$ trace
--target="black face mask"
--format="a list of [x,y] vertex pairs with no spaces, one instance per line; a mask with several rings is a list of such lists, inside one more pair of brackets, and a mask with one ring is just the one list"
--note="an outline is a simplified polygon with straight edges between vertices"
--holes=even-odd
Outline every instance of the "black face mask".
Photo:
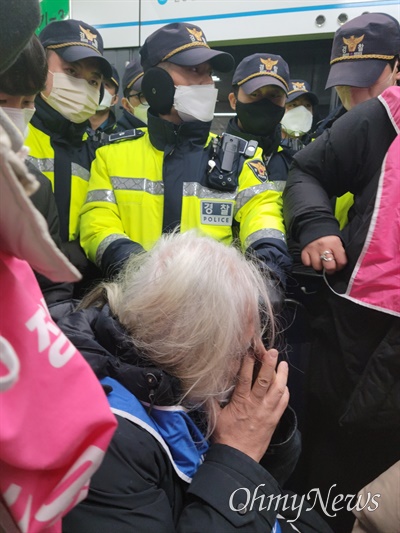
[[265,137],[271,135],[283,117],[285,112],[285,107],[279,106],[264,98],[264,99],[251,103],[243,103],[237,100],[236,105],[236,111],[238,119],[239,120],[244,131],[247,133]]

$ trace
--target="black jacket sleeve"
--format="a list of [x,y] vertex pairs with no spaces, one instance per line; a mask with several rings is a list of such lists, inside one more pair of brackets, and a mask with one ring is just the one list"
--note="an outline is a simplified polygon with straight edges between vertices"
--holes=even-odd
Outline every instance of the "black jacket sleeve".
[[105,277],[110,278],[115,277],[122,268],[124,264],[131,254],[138,254],[144,252],[143,246],[129,239],[118,239],[109,245],[107,247],[103,254],[101,262],[101,269]]
[[333,214],[330,199],[335,196],[340,197],[348,191],[356,195],[365,188],[378,171],[394,132],[390,125],[390,121],[383,106],[378,99],[374,98],[357,106],[336,121],[331,129],[327,130],[313,142],[295,155],[284,193],[284,215],[286,227],[290,237],[300,244],[301,248],[318,238],[329,235],[340,235],[339,225]]
[[292,493],[282,491],[277,481],[260,465],[238,450],[224,445],[213,445],[207,454],[205,461],[196,474],[188,490],[188,499],[181,515],[177,529],[178,533],[220,532],[229,533],[241,532],[246,533],[272,533],[278,516],[282,533],[293,533],[294,529],[291,523],[302,533],[332,533],[330,528],[313,510],[307,498],[297,496]]
[[[59,217],[54,197],[49,179],[44,175],[28,160],[26,162],[29,172],[35,175],[40,184],[40,188],[30,197],[33,204],[46,220],[50,235],[53,240],[59,249],[61,249],[61,240],[59,230]],[[72,297],[74,287],[72,283],[63,283],[53,282],[41,274],[34,272],[47,304],[50,305],[56,302],[67,300]]]
[[31,196],[31,200],[35,207],[43,216],[46,220],[49,230],[51,236],[58,248],[61,248],[61,241],[59,231],[59,217],[54,196],[52,192],[51,183],[49,179],[45,176],[28,160],[26,162],[29,172],[35,175],[40,184],[40,188]]
[[[93,476],[88,497],[70,512],[63,520],[63,533],[149,533],[197,533],[201,532],[230,533],[272,533],[278,513],[284,513],[285,501],[291,508],[291,499],[285,499],[277,481],[259,464],[238,450],[224,445],[212,445],[189,486],[179,479],[165,453],[154,438],[146,431],[127,420],[117,416],[119,424],[100,468]],[[304,502],[305,523],[300,517],[296,524],[303,533],[327,533],[331,531],[315,513],[306,511],[308,505]],[[291,525],[282,521],[282,533],[293,532]]]
[[[146,431],[127,420],[117,416],[118,426],[99,470],[93,475],[88,497],[68,514],[63,520],[63,533],[146,533],[150,532],[171,533],[175,532],[175,523],[172,508],[175,501],[175,491],[172,468],[155,439]],[[179,486],[178,491],[178,504],[179,502]]]
[[213,445],[207,454],[205,461],[195,475],[186,494],[187,485],[177,477],[170,463],[154,438],[143,429],[117,416],[119,425],[100,468],[93,476],[89,496],[63,519],[63,533],[130,533],[134,531],[138,533],[154,532],[159,533],[216,532],[233,533],[238,531],[258,533],[269,533],[275,524],[277,512],[272,504],[271,509],[259,511],[257,503],[252,508],[240,513],[235,510],[260,486],[261,494],[280,494],[278,483],[257,463],[239,451],[225,445]]

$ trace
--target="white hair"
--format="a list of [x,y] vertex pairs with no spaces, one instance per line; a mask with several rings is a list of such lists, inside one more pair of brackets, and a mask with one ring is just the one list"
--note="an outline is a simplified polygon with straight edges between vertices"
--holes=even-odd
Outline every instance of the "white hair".
[[192,231],[162,236],[153,249],[141,256],[131,256],[116,283],[103,283],[97,291],[105,291],[111,309],[128,332],[134,345],[157,367],[179,379],[183,393],[183,402],[190,406],[203,406],[207,416],[208,436],[212,431],[216,421],[215,399],[220,401],[231,391],[243,357],[249,348],[252,339],[260,337],[266,328],[272,344],[274,336],[274,322],[265,280],[255,265],[232,246],[227,246],[209,237],[198,236]]

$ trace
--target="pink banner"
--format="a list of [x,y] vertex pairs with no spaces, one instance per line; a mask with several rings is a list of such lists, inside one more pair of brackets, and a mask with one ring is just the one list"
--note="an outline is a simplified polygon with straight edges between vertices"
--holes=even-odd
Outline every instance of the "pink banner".
[[99,466],[116,426],[116,421],[110,410],[105,394],[91,369],[80,354],[51,319],[32,271],[27,263],[0,252],[0,450],[0,493],[15,521],[22,532],[36,533],[42,531],[54,533],[61,531],[61,517],[86,496],[91,475]]
[[385,108],[396,132],[397,136],[390,147],[383,162],[381,172],[373,214],[364,246],[353,272],[345,294],[343,296],[359,304],[400,317],[400,150],[400,87],[394,86],[386,90],[378,97]]

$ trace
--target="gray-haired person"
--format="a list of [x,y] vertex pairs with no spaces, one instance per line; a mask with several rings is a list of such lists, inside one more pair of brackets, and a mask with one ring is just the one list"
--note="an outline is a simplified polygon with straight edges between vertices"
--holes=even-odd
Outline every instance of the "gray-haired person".
[[[208,532],[294,532],[289,519],[296,519],[296,528],[304,533],[331,531],[318,515],[291,496],[288,505],[280,485],[290,473],[299,443],[293,413],[287,409],[289,394],[286,385],[288,367],[286,362],[277,363],[278,351],[262,346],[262,334],[273,346],[275,326],[265,281],[258,269],[235,248],[226,246],[209,237],[198,237],[192,232],[164,235],[148,253],[130,258],[117,281],[103,283],[87,296],[80,310],[62,319],[58,324],[86,357],[106,390],[111,408],[119,421],[119,428],[97,476],[93,479],[88,497],[64,521],[64,533],[154,531],[165,533],[197,531]],[[252,504],[253,495],[259,498]]]

